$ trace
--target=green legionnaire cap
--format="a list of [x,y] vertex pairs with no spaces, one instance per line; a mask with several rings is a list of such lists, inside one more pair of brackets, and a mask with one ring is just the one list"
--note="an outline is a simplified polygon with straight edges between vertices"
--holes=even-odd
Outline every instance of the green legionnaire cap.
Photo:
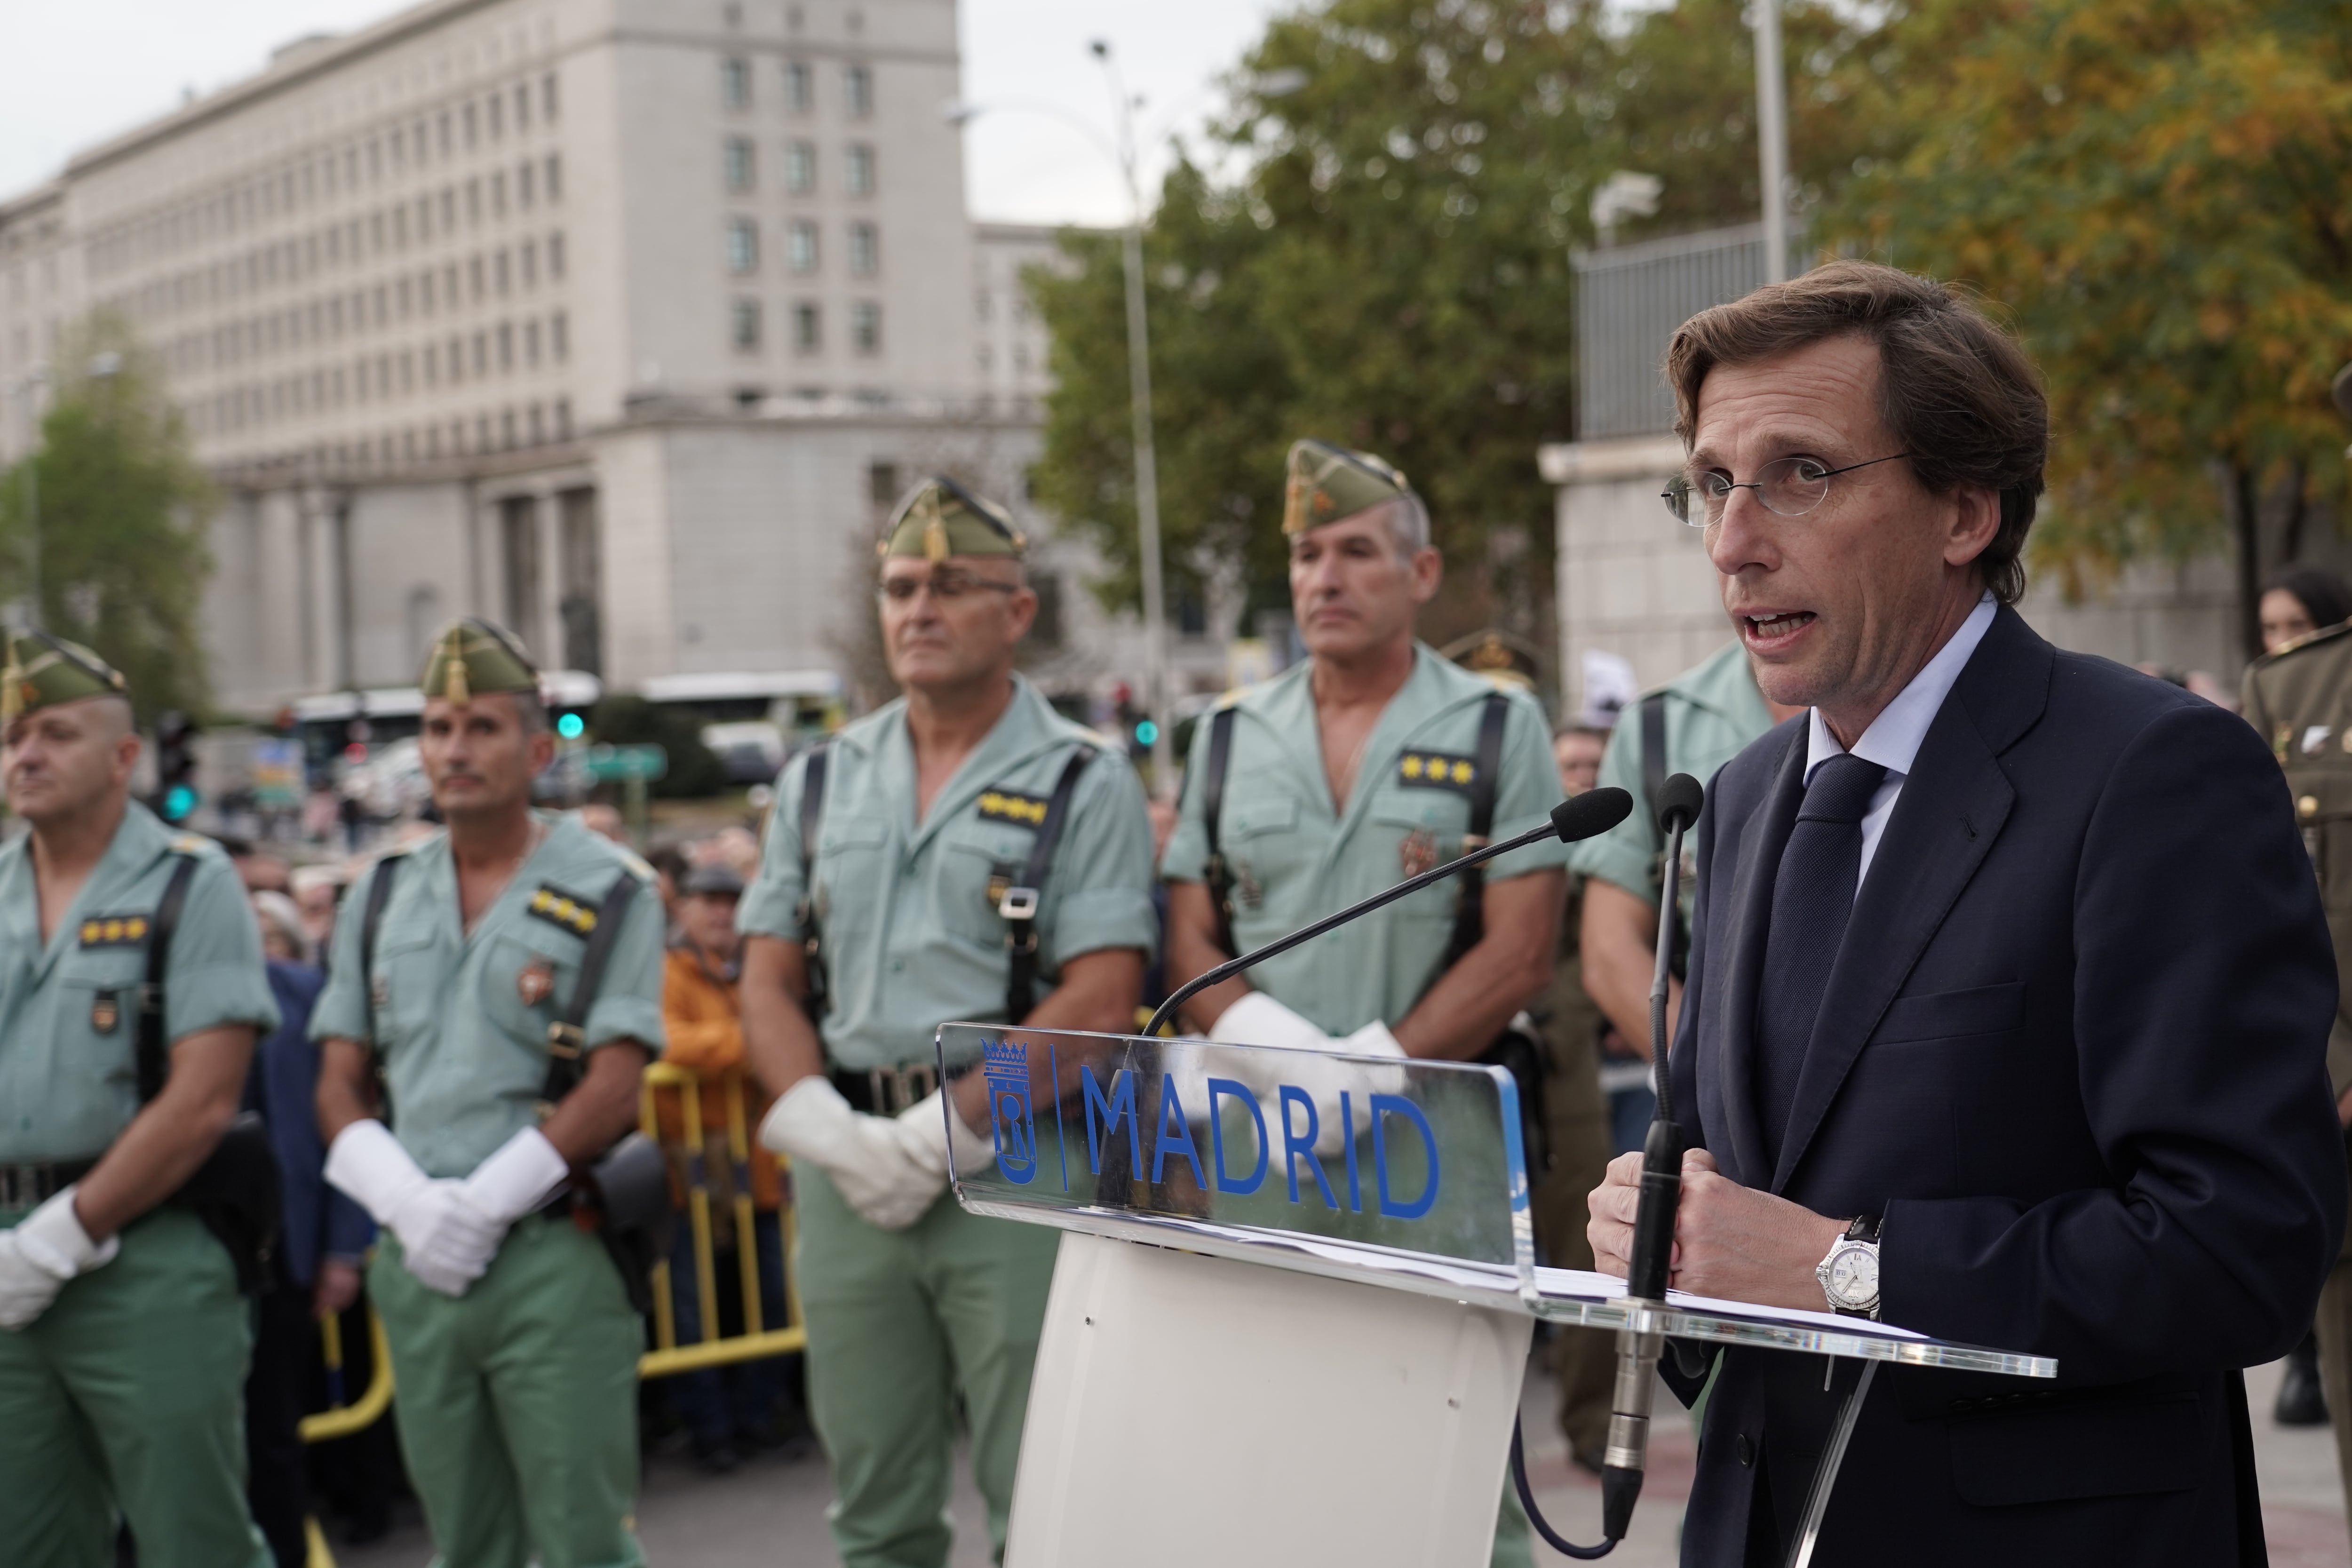
[[954,555],[1023,556],[1026,540],[1002,508],[980,499],[951,479],[933,474],[921,480],[898,505],[877,549],[878,556],[924,557],[936,563]]
[[525,692],[536,695],[540,690],[540,675],[520,641],[501,626],[481,618],[467,617],[449,623],[436,637],[419,682],[425,698],[442,697],[454,703],[467,703],[478,694],[490,692]]
[[1445,646],[1439,652],[1454,663],[1479,675],[1500,689],[1534,689],[1541,669],[1536,648],[1524,639],[1499,628],[1490,628],[1472,633]]
[[1386,502],[1413,493],[1406,476],[1380,458],[1312,438],[1298,440],[1290,449],[1282,528],[1285,534],[1295,535],[1340,521]]
[[0,722],[11,721],[24,714],[45,708],[101,695],[129,697],[125,678],[88,647],[37,630],[8,637],[5,668],[0,670]]

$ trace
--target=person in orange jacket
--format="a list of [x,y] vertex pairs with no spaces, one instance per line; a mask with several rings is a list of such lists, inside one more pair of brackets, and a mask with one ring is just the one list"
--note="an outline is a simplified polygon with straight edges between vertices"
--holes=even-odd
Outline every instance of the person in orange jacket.
[[[739,1008],[736,906],[744,887],[740,875],[722,863],[696,866],[683,879],[677,909],[679,935],[667,952],[664,994],[665,1063],[694,1072],[699,1079],[700,1149],[687,1145],[683,1097],[674,1090],[656,1096],[661,1140],[671,1154],[674,1188],[684,1209],[688,1169],[697,1165],[708,1192],[720,1334],[742,1333],[739,1281],[744,1239],[737,1233],[735,1197],[748,1178],[754,1210],[752,1244],[759,1268],[762,1327],[774,1330],[786,1324],[780,1213],[783,1181],[774,1156],[750,1141],[748,1161],[738,1165],[730,1151],[726,1078],[740,1075],[746,1131],[758,1126],[771,1099],[747,1070]],[[736,1468],[746,1450],[790,1446],[803,1429],[783,1358],[771,1357],[675,1376],[676,1397],[699,1465],[719,1474]],[[677,1343],[701,1342],[700,1303],[690,1225],[677,1226],[669,1270]]]

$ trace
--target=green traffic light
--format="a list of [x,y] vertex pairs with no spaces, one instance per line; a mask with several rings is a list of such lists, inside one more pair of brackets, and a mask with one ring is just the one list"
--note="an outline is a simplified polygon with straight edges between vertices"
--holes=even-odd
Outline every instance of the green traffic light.
[[172,785],[165,793],[162,805],[162,814],[166,820],[175,824],[184,821],[193,812],[198,803],[198,793],[191,786],[182,784]]
[[1159,735],[1159,727],[1153,720],[1146,719],[1136,722],[1134,732],[1138,743],[1148,747],[1155,744]]
[[567,740],[579,738],[584,731],[584,721],[581,715],[574,713],[562,713],[557,720],[555,728],[560,737]]

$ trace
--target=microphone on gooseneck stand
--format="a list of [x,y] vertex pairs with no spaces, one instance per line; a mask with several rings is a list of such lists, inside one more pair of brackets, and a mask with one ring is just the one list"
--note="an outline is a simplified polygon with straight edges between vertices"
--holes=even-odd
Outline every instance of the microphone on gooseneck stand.
[[[1643,1168],[1627,1280],[1628,1301],[1662,1307],[1666,1296],[1680,1189],[1682,1131],[1674,1120],[1665,1019],[1684,837],[1704,806],[1704,788],[1695,778],[1679,773],[1665,781],[1658,795],[1658,824],[1668,838],[1650,1008],[1652,1054],[1657,1088],[1656,1109],[1643,1148]],[[1578,1546],[1557,1534],[1538,1509],[1526,1476],[1521,1435],[1515,1425],[1511,1454],[1513,1479],[1530,1523],[1549,1545],[1573,1559],[1592,1560],[1605,1556],[1625,1537],[1643,1485],[1656,1370],[1664,1343],[1663,1335],[1628,1328],[1618,1331],[1618,1359],[1602,1468],[1603,1542],[1594,1546]]]

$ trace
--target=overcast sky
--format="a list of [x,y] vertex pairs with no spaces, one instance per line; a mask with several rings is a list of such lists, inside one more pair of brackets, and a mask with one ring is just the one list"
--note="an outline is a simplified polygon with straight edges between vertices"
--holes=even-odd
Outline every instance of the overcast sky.
[[[1108,131],[1110,94],[1086,46],[1096,36],[1111,40],[1131,88],[1147,100],[1138,118],[1147,157],[1146,189],[1154,188],[1169,132],[1192,130],[1218,105],[1213,79],[1232,67],[1286,0],[961,0],[966,100],[1002,109],[971,121],[966,135],[969,202],[975,216],[1028,221],[1110,223],[1125,216],[1118,177],[1076,129],[1015,104],[1053,103]],[[349,31],[397,11],[398,0],[81,0],[80,5],[0,0],[0,196],[12,195],[56,173],[72,153],[173,108],[186,88],[204,92],[257,72],[273,47],[306,33]]]

